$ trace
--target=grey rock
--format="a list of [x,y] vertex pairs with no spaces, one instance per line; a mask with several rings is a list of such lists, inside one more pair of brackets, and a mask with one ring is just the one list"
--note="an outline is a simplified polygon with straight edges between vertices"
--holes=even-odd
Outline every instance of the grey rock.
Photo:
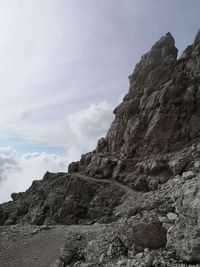
[[78,162],[71,162],[68,167],[68,171],[69,173],[78,172]]
[[143,257],[143,253],[139,252],[141,253],[139,253],[135,255],[137,257],[135,258],[142,259]]
[[170,162],[170,166],[175,176],[176,175],[182,174],[182,173],[188,162],[187,160],[182,159],[180,160],[174,160]]
[[0,261],[4,257],[1,248],[8,244],[10,235],[5,229],[11,230],[14,238],[20,224],[47,225],[41,228],[33,227],[27,236],[33,239],[39,238],[42,234],[47,235],[51,231],[42,231],[49,225],[70,225],[64,246],[61,250],[60,261],[54,264],[74,267],[115,266],[119,264],[127,266],[177,266],[183,262],[200,264],[199,250],[200,246],[200,209],[200,186],[199,182],[200,142],[200,31],[192,44],[187,47],[181,57],[177,60],[177,50],[174,39],[170,33],[160,38],[142,58],[129,77],[130,85],[128,93],[114,111],[115,117],[106,135],[99,140],[94,151],[82,155],[80,161],[71,163],[68,168],[68,173],[46,173],[42,180],[34,181],[29,189],[25,192],[12,194],[12,201],[0,205],[0,224],[3,230],[0,234]]
[[200,214],[200,182],[199,177],[187,181],[183,186],[180,192],[180,197],[177,203],[177,207],[180,213],[180,220],[172,229],[168,234],[168,247],[175,249],[180,258],[188,262],[195,263],[200,262],[200,256],[199,252],[200,244],[200,226],[199,222]]
[[183,172],[182,177],[184,180],[187,180],[192,178],[196,175],[191,171],[186,171],[188,172]]
[[[101,221],[104,215],[109,220],[112,216],[112,209],[119,203],[126,192],[120,187],[113,183],[103,182],[99,180],[90,178],[85,176],[62,173],[55,174],[47,172],[42,181],[38,181],[37,183],[33,182],[32,186],[25,192],[21,198],[7,204],[6,203],[0,206],[0,213],[1,215],[0,224],[10,224],[27,222],[38,225],[47,224],[71,224],[84,223],[95,221],[100,217]],[[20,213],[16,212],[20,205]]]
[[124,260],[120,260],[117,262],[117,266],[122,267],[122,266],[126,266],[127,264],[127,263],[126,259],[122,259]]
[[145,255],[144,264],[145,262],[146,266],[147,267],[153,266],[152,265],[154,258],[152,254],[153,253],[149,253],[146,257]]
[[104,262],[105,254],[106,253],[102,253],[100,257],[99,262],[101,264]]
[[88,261],[92,261],[100,257],[98,256],[101,255],[101,246],[100,248],[98,242],[95,241],[97,240],[94,240],[90,241],[87,245],[86,252],[85,250],[86,258]]
[[168,213],[167,214],[167,218],[170,220],[168,221],[173,221],[177,219],[178,215],[174,213],[170,212]]
[[64,265],[64,264],[61,260],[57,259],[55,262],[50,265],[50,267],[63,267]]
[[166,230],[160,223],[154,222],[156,223],[146,224],[139,224],[133,227],[132,231],[128,233],[127,240],[127,242],[130,247],[134,244],[138,245],[144,248],[148,248],[155,249],[165,246],[167,241],[166,236]]

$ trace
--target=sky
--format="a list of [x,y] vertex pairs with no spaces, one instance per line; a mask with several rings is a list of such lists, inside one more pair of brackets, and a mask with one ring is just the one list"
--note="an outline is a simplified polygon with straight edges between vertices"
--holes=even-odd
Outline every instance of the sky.
[[105,135],[113,118],[112,112],[115,106],[119,104],[123,97],[128,91],[128,77],[132,72],[135,65],[140,59],[160,37],[170,31],[174,37],[180,55],[187,45],[192,42],[200,26],[200,0],[167,0],[69,0],[0,0],[0,105],[1,109],[0,118],[0,202],[9,200],[11,193],[22,191],[28,188],[34,179],[41,179],[46,171],[66,171],[69,162],[79,159],[81,154],[94,149],[98,139]]

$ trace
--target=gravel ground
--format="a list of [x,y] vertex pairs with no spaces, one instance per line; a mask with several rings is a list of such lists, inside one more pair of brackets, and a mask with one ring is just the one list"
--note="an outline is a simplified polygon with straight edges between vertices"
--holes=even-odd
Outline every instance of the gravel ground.
[[18,225],[14,226],[0,227],[0,266],[3,267],[48,267],[59,255],[60,249],[64,243],[65,232],[65,228],[61,226],[56,227],[52,227],[47,229],[40,227],[30,226],[21,226]]

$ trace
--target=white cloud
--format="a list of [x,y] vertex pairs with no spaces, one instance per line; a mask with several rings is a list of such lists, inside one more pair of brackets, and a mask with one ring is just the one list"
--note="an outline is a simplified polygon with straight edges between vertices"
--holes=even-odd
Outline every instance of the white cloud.
[[[40,113],[45,111],[38,110],[23,112],[23,116],[18,119],[18,123],[9,121],[5,122],[5,127],[0,123],[1,128],[5,130],[5,128],[15,131],[15,136],[19,137],[23,136],[29,142],[36,144],[45,144],[49,146],[58,146],[65,147],[68,149],[71,147],[77,146],[77,141],[81,148],[83,144],[83,149],[92,149],[91,144],[95,144],[98,138],[105,134],[113,118],[112,109],[113,111],[113,105],[105,101],[99,103],[90,105],[86,108],[83,108],[67,114],[62,112],[59,115],[55,116],[51,113],[51,108],[48,109],[46,116],[52,116],[52,118],[48,118],[45,120],[42,119]],[[13,119],[16,116],[13,114]]]
[[15,151],[12,149],[8,147],[0,147],[0,182],[5,179],[6,175],[7,172],[10,171],[15,170],[19,171],[20,169],[20,167],[18,163],[15,158]]
[[66,171],[68,162],[65,157],[63,157],[53,154],[43,153],[45,152],[39,153],[31,153],[23,155],[19,160],[16,156],[15,151],[10,148],[5,148],[1,147],[0,150],[0,203],[9,200],[12,192],[18,192],[26,190],[31,184],[33,180],[41,179],[46,171],[55,172],[62,171]]
[[105,101],[97,104],[92,104],[86,109],[81,110],[70,115],[68,115],[68,122],[71,133],[73,139],[71,141],[74,147],[80,146],[86,149],[93,149],[96,144],[97,140],[101,137],[105,135],[111,122],[113,118],[112,109],[113,111],[113,106]]
[[[50,154],[43,152],[27,153],[18,158],[17,158],[16,153],[13,149],[9,148],[0,147],[0,202],[9,200],[11,192],[18,192],[26,190],[31,184],[33,180],[42,178],[46,171],[55,172],[67,171],[67,167],[69,163],[80,158],[81,154],[95,148],[98,139],[106,134],[106,133],[113,117],[112,110],[113,106],[105,101],[97,104],[91,104],[89,107],[74,113],[68,115],[56,122],[57,126],[58,132],[54,131],[54,138],[66,144],[66,153],[63,157],[55,154]],[[47,127],[45,133],[51,133],[51,129],[52,125],[44,124],[39,133],[35,130],[33,125],[27,125],[31,131],[35,131],[34,134],[40,138],[49,138],[46,136],[42,135],[43,127]]]

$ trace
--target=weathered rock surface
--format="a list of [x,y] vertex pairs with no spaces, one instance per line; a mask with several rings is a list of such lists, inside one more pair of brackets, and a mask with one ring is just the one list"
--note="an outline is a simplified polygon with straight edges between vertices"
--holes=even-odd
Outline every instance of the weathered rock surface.
[[159,223],[152,223],[150,224],[138,224],[135,226],[133,228],[131,232],[128,237],[129,241],[135,245],[138,245],[145,248],[149,248],[154,249],[162,247],[164,247],[166,244],[167,239],[166,238],[166,229]]
[[179,219],[178,221],[171,230],[168,235],[168,245],[175,249],[182,259],[188,262],[195,263],[200,263],[200,174],[194,178],[185,182],[180,191],[180,195],[175,206],[176,210],[179,215]]
[[[139,167],[139,162],[148,157],[150,158],[158,156],[158,161],[151,164],[157,164],[157,174],[167,172],[174,168],[169,168],[168,163],[165,159],[167,153],[171,153],[185,148],[189,144],[199,138],[200,128],[200,105],[197,105],[200,101],[199,85],[200,81],[199,61],[200,51],[199,53],[198,33],[192,46],[186,49],[186,55],[177,60],[177,50],[175,46],[174,40],[169,32],[166,36],[162,37],[152,48],[148,53],[143,56],[130,77],[130,86],[128,94],[124,97],[123,102],[114,110],[115,118],[105,138],[102,138],[97,145],[96,151],[83,155],[79,163],[79,171],[83,171],[92,176],[101,177],[108,175],[118,179],[122,178],[123,182],[127,183],[130,179],[126,176],[127,172],[134,172],[137,167],[141,168],[137,170],[141,176],[154,176],[152,172],[148,173],[142,169],[142,163]],[[184,160],[172,170],[179,174],[186,165]],[[149,182],[142,177],[143,183],[146,183],[141,190],[148,190]],[[133,183],[133,177],[129,183]]]
[[28,223],[37,225],[48,224],[89,224],[97,221],[106,219],[107,217],[112,218],[112,213],[114,208],[121,203],[122,198],[126,191],[116,183],[111,183],[108,181],[99,180],[79,175],[71,175],[63,173],[59,173],[55,174],[47,172],[42,180],[34,181],[31,187],[24,193],[15,194],[13,198],[13,202],[9,202],[0,206],[0,225],[5,224],[7,225],[19,223]]
[[[80,266],[84,267],[105,266],[147,266],[199,266],[200,262],[200,130],[200,30],[192,45],[188,46],[179,59],[177,59],[177,50],[173,36],[169,32],[154,44],[149,52],[144,55],[136,66],[133,74],[129,76],[130,86],[128,94],[124,97],[123,102],[114,110],[115,118],[106,136],[100,139],[95,150],[81,156],[80,161],[71,163],[68,168],[68,173],[47,173],[41,181],[34,181],[31,187],[24,193],[12,193],[13,201],[0,205],[0,230],[1,238],[0,248],[13,245],[15,238],[11,230],[13,226],[21,232],[22,227],[29,237],[29,228],[34,236],[43,238],[41,232],[48,230],[49,225],[54,225],[66,239],[60,246],[59,256],[54,251],[49,256],[51,260],[51,267]],[[10,251],[3,249],[4,253],[0,253],[0,266],[10,266]],[[25,266],[19,252],[16,248],[16,266]],[[50,261],[38,261],[36,266],[30,259],[30,266],[45,267]],[[35,248],[32,237],[25,240],[29,246]],[[17,240],[22,247],[24,237],[17,236]],[[38,251],[36,256],[40,259],[41,255]],[[40,228],[35,225],[48,225]]]

